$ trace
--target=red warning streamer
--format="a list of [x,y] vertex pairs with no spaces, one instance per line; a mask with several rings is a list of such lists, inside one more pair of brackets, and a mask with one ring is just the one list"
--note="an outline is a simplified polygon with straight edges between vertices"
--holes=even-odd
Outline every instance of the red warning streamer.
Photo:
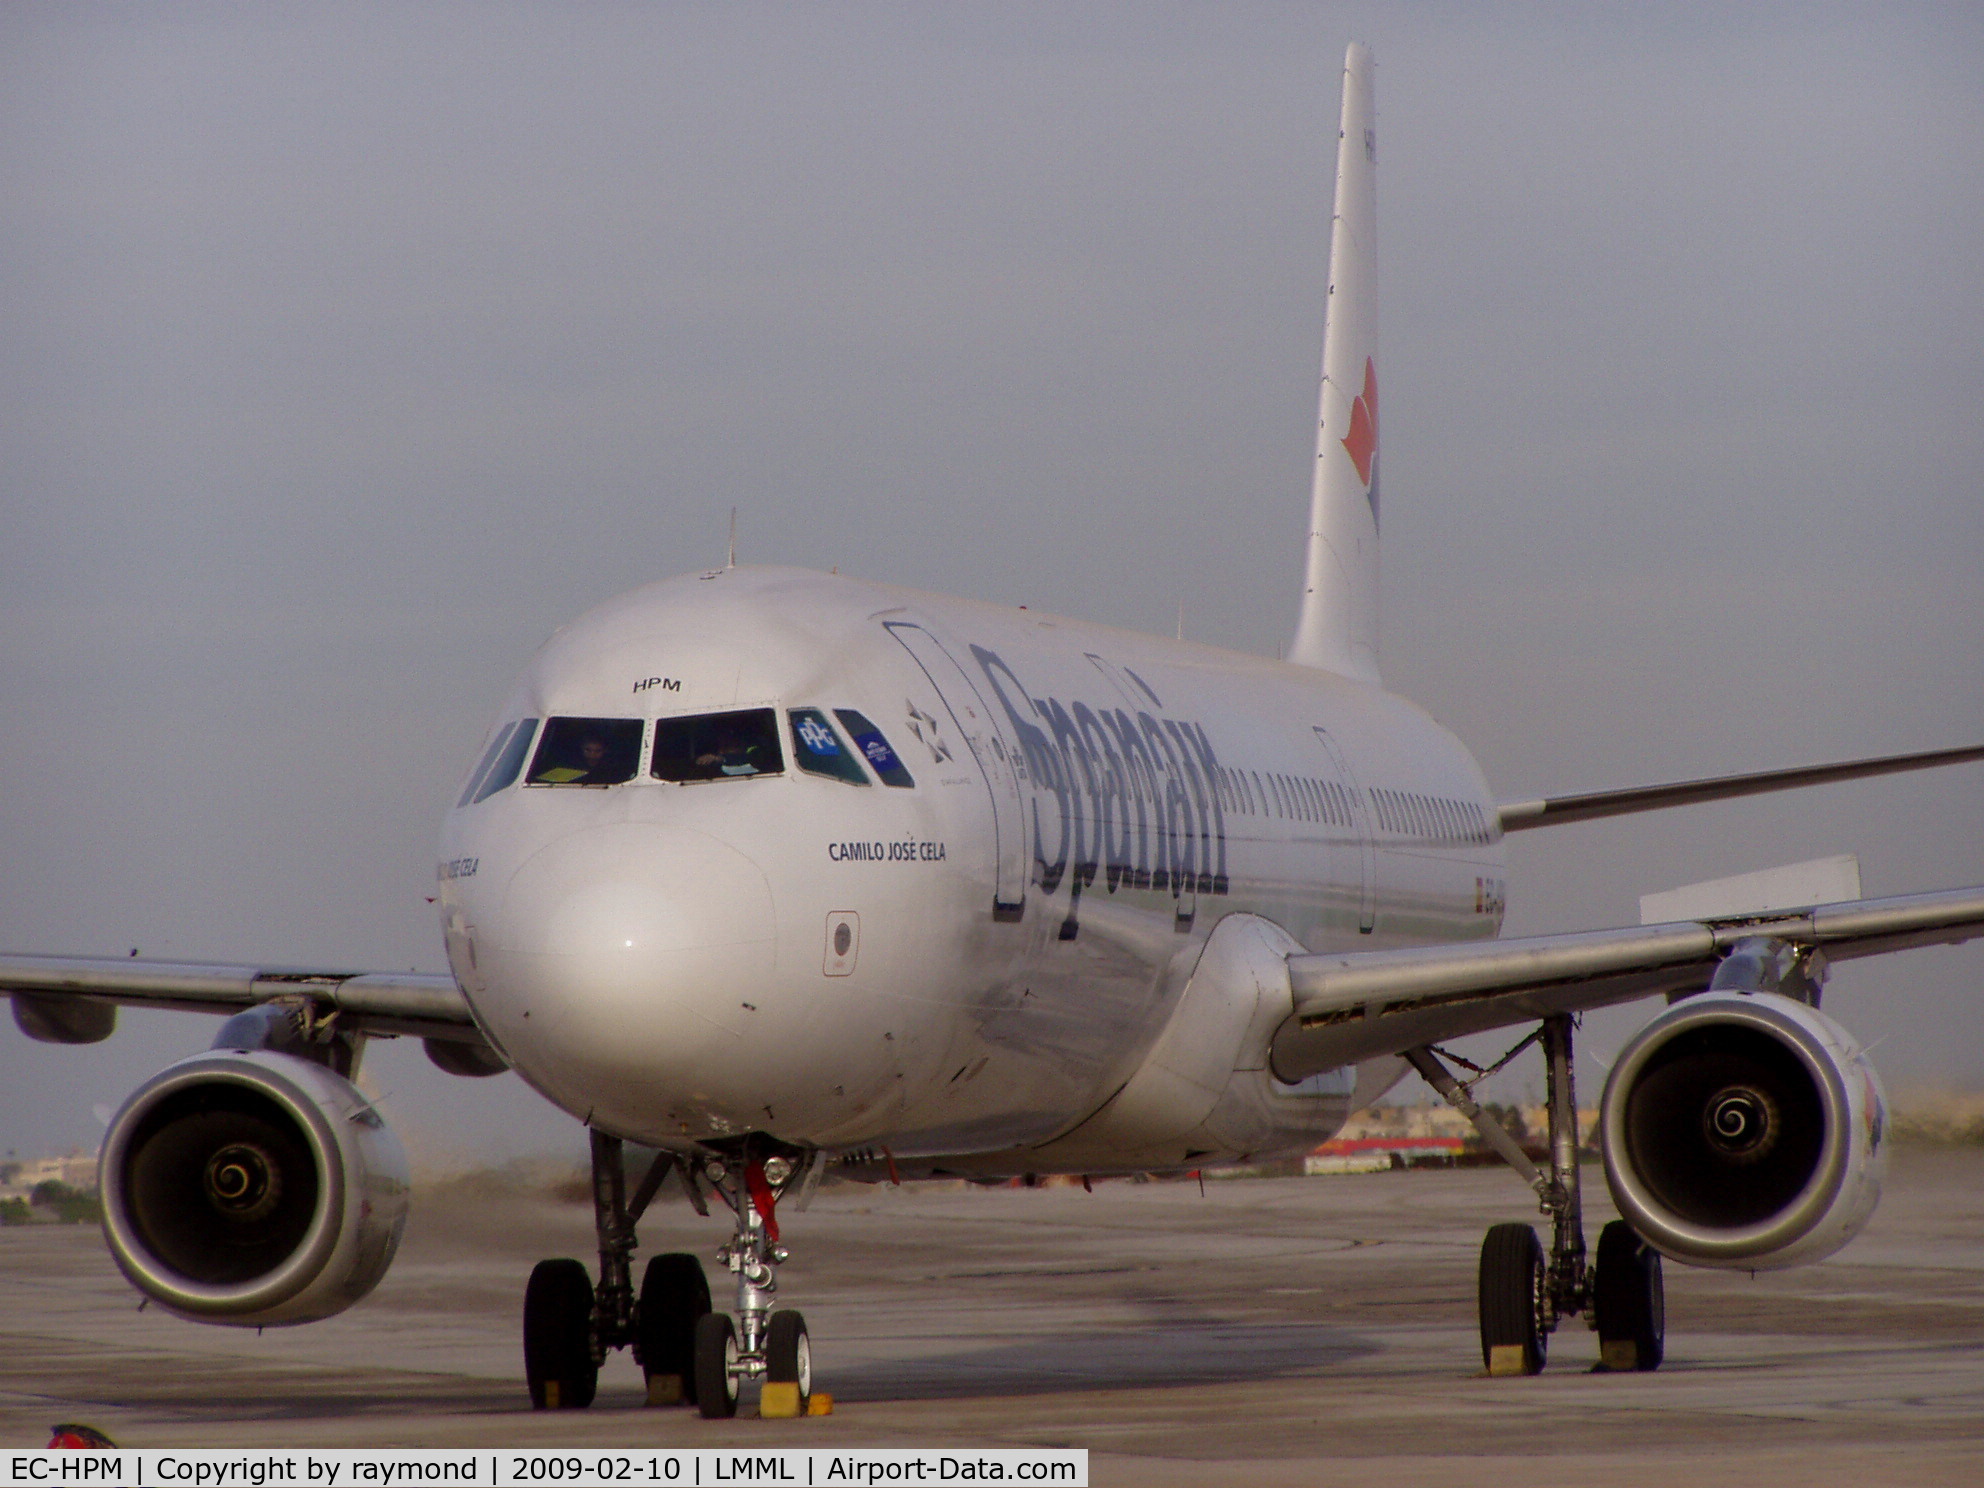
[[763,1162],[754,1160],[747,1165],[745,1172],[745,1186],[752,1203],[763,1223],[767,1238],[776,1244],[781,1233],[775,1217],[776,1196],[765,1175]]

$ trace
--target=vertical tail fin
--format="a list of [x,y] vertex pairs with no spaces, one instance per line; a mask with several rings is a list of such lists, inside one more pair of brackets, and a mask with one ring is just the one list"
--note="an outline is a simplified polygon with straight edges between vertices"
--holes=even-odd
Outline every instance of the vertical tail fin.
[[1315,471],[1302,603],[1288,660],[1367,681],[1378,681],[1378,429],[1376,356],[1376,145],[1372,60],[1365,46],[1350,44],[1345,62]]

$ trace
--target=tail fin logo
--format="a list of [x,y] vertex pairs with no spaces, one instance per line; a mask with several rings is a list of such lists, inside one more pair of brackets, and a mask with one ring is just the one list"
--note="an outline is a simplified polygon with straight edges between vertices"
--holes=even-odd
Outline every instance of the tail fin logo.
[[1341,440],[1355,467],[1363,484],[1369,487],[1372,482],[1372,467],[1377,448],[1377,387],[1373,360],[1367,357],[1363,390],[1353,403],[1349,431]]

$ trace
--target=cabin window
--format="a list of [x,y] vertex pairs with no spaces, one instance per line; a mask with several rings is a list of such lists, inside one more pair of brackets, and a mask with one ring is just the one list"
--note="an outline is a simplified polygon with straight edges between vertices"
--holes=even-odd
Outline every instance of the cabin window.
[[478,781],[472,787],[472,803],[478,803],[513,783],[520,773],[538,723],[536,718],[526,718],[501,731],[490,752],[493,763],[486,764],[486,772],[478,772]]
[[819,709],[795,709],[789,711],[794,762],[801,770],[863,786],[871,784],[860,764]]
[[835,709],[835,715],[850,735],[855,748],[866,760],[885,785],[900,788],[913,788],[914,780],[877,726],[864,715],[854,709]]
[[657,720],[650,773],[659,780],[681,783],[775,775],[784,770],[774,709],[762,708]]
[[638,719],[574,717],[556,717],[547,721],[526,782],[531,785],[609,786],[631,780],[637,769],[644,724]]

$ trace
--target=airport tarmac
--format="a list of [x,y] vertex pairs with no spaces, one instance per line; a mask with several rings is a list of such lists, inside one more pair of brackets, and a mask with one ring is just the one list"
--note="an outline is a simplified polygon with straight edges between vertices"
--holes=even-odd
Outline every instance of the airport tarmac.
[[[1483,1378],[1473,1318],[1476,1253],[1485,1226],[1534,1212],[1522,1184],[1501,1169],[1260,1180],[1035,1189],[831,1188],[805,1214],[781,1213],[794,1258],[782,1271],[783,1299],[808,1315],[819,1383],[838,1403],[827,1420],[705,1422],[687,1410],[646,1409],[631,1359],[611,1359],[590,1412],[531,1413],[520,1380],[519,1318],[524,1280],[534,1259],[589,1251],[585,1207],[482,1179],[422,1190],[397,1265],[373,1296],[339,1319],[266,1333],[191,1325],[137,1305],[93,1229],[44,1226],[0,1230],[0,1440],[38,1447],[55,1421],[84,1420],[128,1446],[1035,1445],[1089,1448],[1095,1484],[1575,1485],[1620,1477],[1691,1484],[1973,1484],[1984,1480],[1984,1148],[1901,1147],[1873,1225],[1832,1263],[1749,1277],[1668,1267],[1668,1363],[1654,1375],[1595,1374],[1596,1340],[1579,1320],[1558,1331],[1547,1372],[1533,1379]],[[641,1227],[644,1250],[716,1248],[724,1228],[692,1214],[672,1187]],[[1586,1168],[1590,1234],[1611,1214],[1598,1168]]]

